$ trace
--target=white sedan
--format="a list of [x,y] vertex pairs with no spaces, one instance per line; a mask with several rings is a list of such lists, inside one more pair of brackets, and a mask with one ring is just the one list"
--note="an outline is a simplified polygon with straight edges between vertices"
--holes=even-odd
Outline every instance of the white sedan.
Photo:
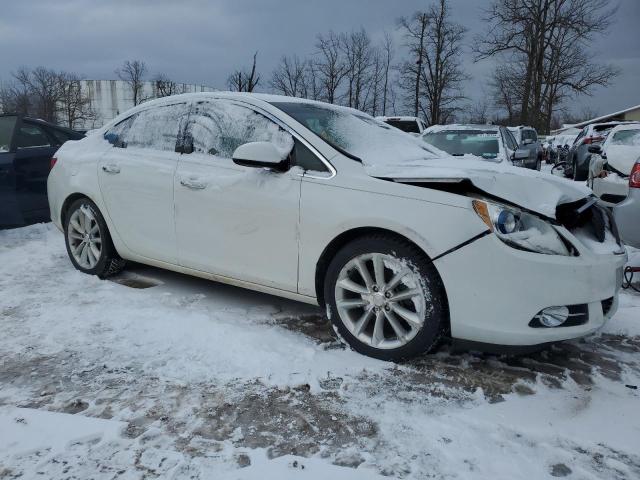
[[430,350],[443,335],[487,346],[531,346],[586,335],[600,328],[616,309],[621,273],[626,257],[607,211],[598,206],[587,188],[552,176],[477,160],[455,159],[361,112],[327,104],[285,97],[226,93],[185,94],[147,102],[125,113],[83,140],[67,143],[57,152],[47,184],[52,220],[64,232],[70,260],[79,271],[104,277],[117,271],[130,260],[323,306],[341,337],[357,351],[382,359],[399,360]]

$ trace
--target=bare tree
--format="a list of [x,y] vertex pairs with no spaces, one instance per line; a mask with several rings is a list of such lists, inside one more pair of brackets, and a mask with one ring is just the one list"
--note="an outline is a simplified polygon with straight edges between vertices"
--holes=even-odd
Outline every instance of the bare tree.
[[291,57],[283,56],[273,73],[270,83],[271,88],[278,93],[289,96],[298,97],[305,97],[308,95],[307,74],[307,62],[296,55]]
[[382,115],[386,117],[390,91],[389,93],[390,87],[389,81],[390,77],[390,72],[392,65],[394,54],[394,50],[393,41],[389,33],[385,31],[385,39],[382,47],[383,65],[383,88],[382,111]]
[[429,124],[445,123],[447,117],[458,109],[457,103],[465,97],[461,94],[462,84],[467,78],[461,68],[462,48],[462,43],[466,30],[463,26],[451,21],[448,4],[448,0],[440,0],[435,4],[431,5],[427,13],[431,23],[426,33],[426,48],[424,54],[422,77],[427,110],[426,117]]
[[507,113],[506,123],[513,125],[519,123],[521,98],[522,76],[517,65],[510,63],[506,63],[497,66],[494,71],[490,84],[492,91],[492,96],[495,100],[496,105],[502,109]]
[[316,64],[313,60],[307,60],[305,64],[304,79],[303,86],[304,90],[303,97],[315,100],[320,100],[322,97],[322,90],[318,75],[318,68]]
[[325,35],[319,34],[317,37],[316,46],[318,59],[315,64],[317,75],[322,91],[322,99],[330,103],[336,103],[338,99],[338,91],[347,72],[347,68],[342,57],[340,45],[340,36],[331,31]]
[[15,81],[4,83],[0,86],[0,111],[3,113],[15,113],[23,115],[29,114],[32,109],[32,99],[27,86]]
[[371,70],[374,62],[374,51],[372,47],[370,38],[364,29],[340,35],[340,40],[339,45],[343,55],[345,68],[345,77],[347,84],[347,89],[345,97],[347,106],[358,109],[367,110],[369,95],[372,85],[372,74]]
[[542,131],[548,131],[555,109],[569,96],[589,93],[594,85],[607,85],[618,71],[606,65],[591,63],[588,48],[593,37],[606,31],[616,8],[609,0],[494,0],[485,14],[487,29],[484,35],[477,37],[475,49],[478,60],[499,55],[517,67],[519,97],[520,122],[535,126]]
[[489,104],[486,97],[485,97],[473,103],[468,109],[468,123],[479,124],[487,124],[490,120],[489,109]]
[[61,94],[60,89],[59,74],[53,70],[41,66],[33,69],[23,67],[12,74],[18,85],[18,90],[28,92],[31,99],[30,109],[29,113],[49,122],[56,122],[57,110]]
[[410,53],[410,59],[404,62],[400,69],[404,87],[413,106],[413,110],[415,117],[421,112],[429,124],[444,123],[459,108],[458,104],[464,97],[461,92],[462,84],[467,78],[461,68],[462,43],[466,29],[450,19],[448,0],[439,0],[424,12],[417,12],[409,19],[400,19],[400,26],[404,33],[406,44]]
[[147,67],[144,61],[138,60],[126,60],[120,68],[116,69],[115,72],[119,79],[126,82],[130,89],[132,94],[133,105],[135,106],[145,100],[142,98],[143,90],[143,80],[147,72]]
[[184,86],[180,86],[174,81],[170,79],[167,75],[162,73],[157,73],[153,80],[156,94],[158,98],[184,93],[185,93]]
[[399,25],[404,34],[405,40],[405,45],[409,54],[409,59],[402,63],[400,67],[401,80],[404,88],[407,92],[411,92],[411,101],[413,116],[418,117],[420,110],[420,92],[422,73],[422,67],[424,59],[426,36],[427,31],[430,21],[426,12],[415,12],[411,18],[400,18]]
[[80,125],[84,126],[89,122],[96,119],[96,113],[92,106],[90,97],[83,91],[80,77],[73,73],[61,72],[58,78],[60,92],[58,110],[60,119],[68,128],[75,129]]
[[261,77],[259,73],[257,73],[257,58],[258,52],[256,51],[253,56],[253,62],[250,70],[237,70],[230,74],[227,80],[227,83],[230,90],[242,92],[253,92],[254,90],[259,84]]

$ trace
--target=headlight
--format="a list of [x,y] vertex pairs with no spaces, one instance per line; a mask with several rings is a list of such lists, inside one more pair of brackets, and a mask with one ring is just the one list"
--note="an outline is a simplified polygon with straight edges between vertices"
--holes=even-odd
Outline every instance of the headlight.
[[549,223],[536,216],[515,208],[480,200],[473,200],[474,210],[497,237],[505,243],[515,248],[543,254],[572,255],[567,246],[553,226]]

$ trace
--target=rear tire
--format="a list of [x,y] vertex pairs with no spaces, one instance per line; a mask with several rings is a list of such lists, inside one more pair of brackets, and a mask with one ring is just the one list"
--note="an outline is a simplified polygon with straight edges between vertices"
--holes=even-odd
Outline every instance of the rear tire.
[[117,253],[111,239],[105,220],[94,202],[85,197],[73,202],[64,214],[65,221],[64,225],[65,241],[67,252],[72,263],[76,269],[84,273],[105,278],[121,271],[126,263]]
[[589,173],[585,173],[582,168],[581,170],[579,167],[576,160],[576,162],[574,162],[573,173],[573,180],[576,181],[586,181]]
[[328,268],[324,286],[324,296],[327,306],[327,313],[338,334],[354,350],[365,355],[387,361],[400,361],[427,352],[437,345],[448,324],[448,311],[445,291],[439,275],[433,264],[419,249],[409,242],[390,235],[381,234],[357,239],[343,247],[334,257]]

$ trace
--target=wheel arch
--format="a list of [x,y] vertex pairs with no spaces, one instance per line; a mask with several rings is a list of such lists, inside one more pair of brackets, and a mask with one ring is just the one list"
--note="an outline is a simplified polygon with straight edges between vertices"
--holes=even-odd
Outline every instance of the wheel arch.
[[[411,244],[415,247],[431,262],[431,258],[425,250],[425,249],[412,239],[404,235],[389,229],[378,227],[356,227],[345,231],[336,236],[325,248],[319,258],[316,265],[315,280],[315,285],[316,297],[319,305],[324,308],[325,304],[324,295],[324,284],[329,265],[339,250],[349,243],[359,238],[374,235],[385,235],[390,236]],[[444,304],[446,312],[446,334],[450,334],[450,325],[449,304],[446,289],[441,277],[440,278],[444,295]],[[433,266],[440,277],[437,266]]]
[[95,200],[89,195],[84,193],[76,192],[67,196],[63,202],[60,211],[60,221],[63,229],[66,221],[66,215],[69,208],[75,201],[82,198],[86,198],[90,200],[95,204]]

